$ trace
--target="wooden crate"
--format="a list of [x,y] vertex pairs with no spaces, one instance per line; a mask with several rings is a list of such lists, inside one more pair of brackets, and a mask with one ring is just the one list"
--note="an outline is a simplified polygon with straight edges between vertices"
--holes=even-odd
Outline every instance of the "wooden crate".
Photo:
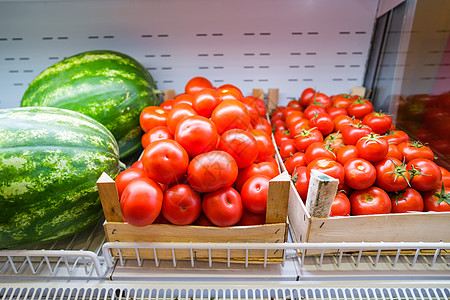
[[[281,243],[286,242],[288,229],[287,222],[287,215],[290,181],[289,175],[284,172],[270,181],[265,225],[220,227],[210,226],[181,226],[166,224],[153,224],[143,227],[137,227],[124,222],[120,210],[119,198],[114,180],[105,173],[98,179],[97,184],[105,216],[104,228],[108,242],[191,242],[214,243]],[[231,261],[236,262],[246,261],[251,262],[259,262],[264,260],[268,263],[279,263],[283,261],[284,252],[280,250],[266,251],[257,249],[247,250],[230,250]],[[218,261],[228,261],[228,249],[214,249],[210,252],[206,249],[199,249],[194,252],[195,259],[204,260],[212,259]],[[174,252],[177,260],[191,260],[191,252],[187,249],[178,249]],[[172,249],[157,249],[157,259],[173,259]],[[154,249],[139,249],[139,258],[154,259]],[[122,258],[136,258],[136,249],[121,249]]]

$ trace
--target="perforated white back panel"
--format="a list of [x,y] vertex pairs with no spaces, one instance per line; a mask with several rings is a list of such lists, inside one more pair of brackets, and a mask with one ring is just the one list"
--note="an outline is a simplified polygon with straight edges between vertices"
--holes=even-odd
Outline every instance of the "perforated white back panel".
[[258,0],[204,0],[184,1],[176,0],[126,1],[122,0],[102,1],[50,1],[0,2],[0,108],[19,106],[21,97],[31,80],[47,67],[64,58],[86,50],[101,49],[117,50],[130,55],[145,65],[154,77],[160,89],[175,89],[177,93],[182,92],[187,81],[193,76],[205,76],[217,86],[226,83],[236,84],[248,95],[253,88],[279,88],[281,105],[292,98],[298,98],[303,89],[310,86],[329,94],[347,91],[353,86],[362,84],[367,60],[378,1],[368,0],[306,0],[302,1]]

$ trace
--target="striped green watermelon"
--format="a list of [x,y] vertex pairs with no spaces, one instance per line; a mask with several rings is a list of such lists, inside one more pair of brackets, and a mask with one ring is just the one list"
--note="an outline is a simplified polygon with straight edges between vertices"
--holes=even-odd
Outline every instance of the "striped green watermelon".
[[80,53],[65,59],[49,67],[39,74],[30,84],[23,96],[20,106],[44,106],[64,108],[80,112],[93,118],[107,127],[113,134],[118,142],[121,158],[128,156],[141,149],[141,139],[143,132],[140,127],[139,120],[139,115],[142,109],[150,105],[159,105],[160,100],[155,82],[149,72],[137,61],[131,57],[122,53],[108,50],[97,50]]
[[0,248],[18,248],[59,239],[74,234],[91,226],[102,216],[102,209],[97,190],[96,182],[103,171],[114,178],[119,173],[119,162],[118,145],[113,135],[102,124],[83,114],[69,110],[46,107],[28,107],[24,108],[0,109]]

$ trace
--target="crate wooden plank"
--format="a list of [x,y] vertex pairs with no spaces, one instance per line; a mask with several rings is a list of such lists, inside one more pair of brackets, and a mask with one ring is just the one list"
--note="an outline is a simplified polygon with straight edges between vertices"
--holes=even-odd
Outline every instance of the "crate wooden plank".
[[117,188],[113,179],[104,172],[97,181],[97,185],[105,217],[106,220],[110,222],[122,222],[123,218],[120,206],[118,193]]

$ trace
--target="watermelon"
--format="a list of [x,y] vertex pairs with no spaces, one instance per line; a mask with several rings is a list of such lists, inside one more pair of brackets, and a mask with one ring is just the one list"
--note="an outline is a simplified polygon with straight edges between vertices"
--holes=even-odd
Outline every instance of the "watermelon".
[[112,132],[118,142],[121,159],[141,150],[141,139],[143,132],[139,123],[140,112],[147,106],[160,104],[159,92],[153,78],[146,68],[133,58],[123,53],[107,50],[97,50],[80,53],[62,60],[44,70],[30,83],[21,100],[21,106],[45,106],[63,108],[80,112],[93,118],[101,123]]
[[55,240],[72,235],[89,227],[96,223],[102,215],[102,208],[97,189],[96,182],[104,171],[114,179],[119,172],[119,151],[117,143],[110,131],[97,121],[80,113],[69,110],[49,107],[29,107],[23,108],[0,109],[0,248],[20,248]]

